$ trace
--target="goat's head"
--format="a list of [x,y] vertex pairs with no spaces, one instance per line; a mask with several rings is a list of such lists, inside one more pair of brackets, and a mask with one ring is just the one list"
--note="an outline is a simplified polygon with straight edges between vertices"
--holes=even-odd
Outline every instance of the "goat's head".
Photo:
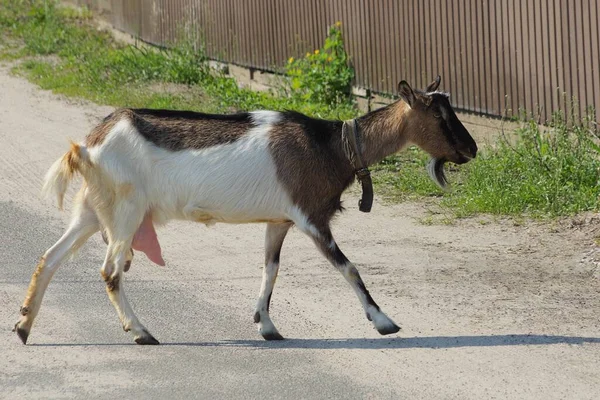
[[413,90],[407,82],[403,81],[398,84],[398,90],[401,97],[410,107],[409,130],[409,140],[428,153],[433,158],[428,166],[428,171],[431,177],[440,187],[445,188],[447,183],[443,167],[445,162],[452,162],[458,164],[463,164],[475,157],[477,152],[477,145],[467,130],[459,120],[450,104],[448,94],[437,92],[441,79],[439,75],[424,91]]

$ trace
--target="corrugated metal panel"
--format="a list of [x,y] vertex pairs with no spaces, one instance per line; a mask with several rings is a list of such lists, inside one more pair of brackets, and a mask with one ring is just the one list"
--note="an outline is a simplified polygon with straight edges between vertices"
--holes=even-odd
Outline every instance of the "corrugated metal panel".
[[346,43],[356,74],[356,85],[382,93],[394,93],[398,81],[405,79],[414,86],[422,88],[438,74],[442,75],[443,89],[452,93],[452,102],[460,109],[494,115],[516,115],[523,108],[545,120],[557,109],[568,110],[573,96],[577,99],[576,112],[582,115],[588,105],[600,110],[600,7],[596,0],[497,0],[373,0],[368,2],[355,0],[77,0],[93,9],[112,1],[112,19],[114,26],[155,44],[170,45],[190,33],[199,37],[199,44],[205,44],[208,55],[213,58],[253,68],[272,70],[283,67],[290,56],[298,57],[321,46],[329,25],[341,20]]

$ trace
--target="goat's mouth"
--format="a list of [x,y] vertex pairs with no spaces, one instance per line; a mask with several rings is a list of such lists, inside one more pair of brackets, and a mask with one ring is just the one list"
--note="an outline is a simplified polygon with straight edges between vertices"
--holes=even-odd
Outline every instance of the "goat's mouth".
[[468,162],[472,160],[476,157],[476,153],[472,152],[467,152],[462,151],[458,153],[460,154],[459,155],[461,159],[461,160],[460,164]]
[[444,190],[448,190],[449,186],[448,180],[445,175],[444,166],[446,160],[442,158],[432,158],[427,166],[427,170],[430,177],[440,188]]

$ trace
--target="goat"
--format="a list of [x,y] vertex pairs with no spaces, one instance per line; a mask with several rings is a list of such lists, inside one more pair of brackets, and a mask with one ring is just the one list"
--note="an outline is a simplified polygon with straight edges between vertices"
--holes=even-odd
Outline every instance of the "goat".
[[359,144],[349,153],[344,122],[315,119],[296,112],[259,111],[229,115],[211,115],[192,112],[142,109],[120,109],[108,116],[79,144],[71,143],[71,148],[51,166],[45,178],[44,191],[56,194],[60,209],[69,183],[76,174],[82,174],[84,182],[75,199],[72,219],[65,233],[42,257],[31,279],[15,330],[22,342],[26,343],[46,289],[57,268],[95,233],[102,230],[109,246],[101,270],[108,295],[117,312],[124,330],[131,333],[138,344],[155,344],[159,343],[140,322],[130,306],[124,292],[122,275],[131,261],[132,249],[141,250],[155,263],[164,264],[154,227],[173,219],[197,221],[209,225],[216,223],[267,223],[266,234],[265,265],[254,320],[265,340],[283,339],[269,316],[269,306],[280,263],[280,251],[288,230],[294,225],[311,238],[322,253],[344,277],[355,291],[368,318],[381,335],[396,333],[401,329],[376,305],[355,267],[337,246],[330,229],[330,219],[342,209],[340,196],[355,180],[357,159],[368,166],[412,143],[432,155],[431,178],[441,186],[445,185],[444,162],[465,163],[476,156],[478,146],[454,113],[446,94],[436,91],[441,81],[439,76],[423,91],[413,90],[405,80],[398,84],[399,100],[388,106],[364,115],[353,122],[361,131]]

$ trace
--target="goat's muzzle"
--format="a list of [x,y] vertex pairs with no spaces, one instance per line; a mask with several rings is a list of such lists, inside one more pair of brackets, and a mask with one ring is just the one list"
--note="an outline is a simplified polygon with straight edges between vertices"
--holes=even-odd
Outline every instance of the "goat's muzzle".
[[468,146],[466,146],[457,151],[459,158],[458,162],[455,163],[459,164],[462,164],[467,162],[475,158],[478,150],[478,148],[475,142],[473,141],[472,145]]

